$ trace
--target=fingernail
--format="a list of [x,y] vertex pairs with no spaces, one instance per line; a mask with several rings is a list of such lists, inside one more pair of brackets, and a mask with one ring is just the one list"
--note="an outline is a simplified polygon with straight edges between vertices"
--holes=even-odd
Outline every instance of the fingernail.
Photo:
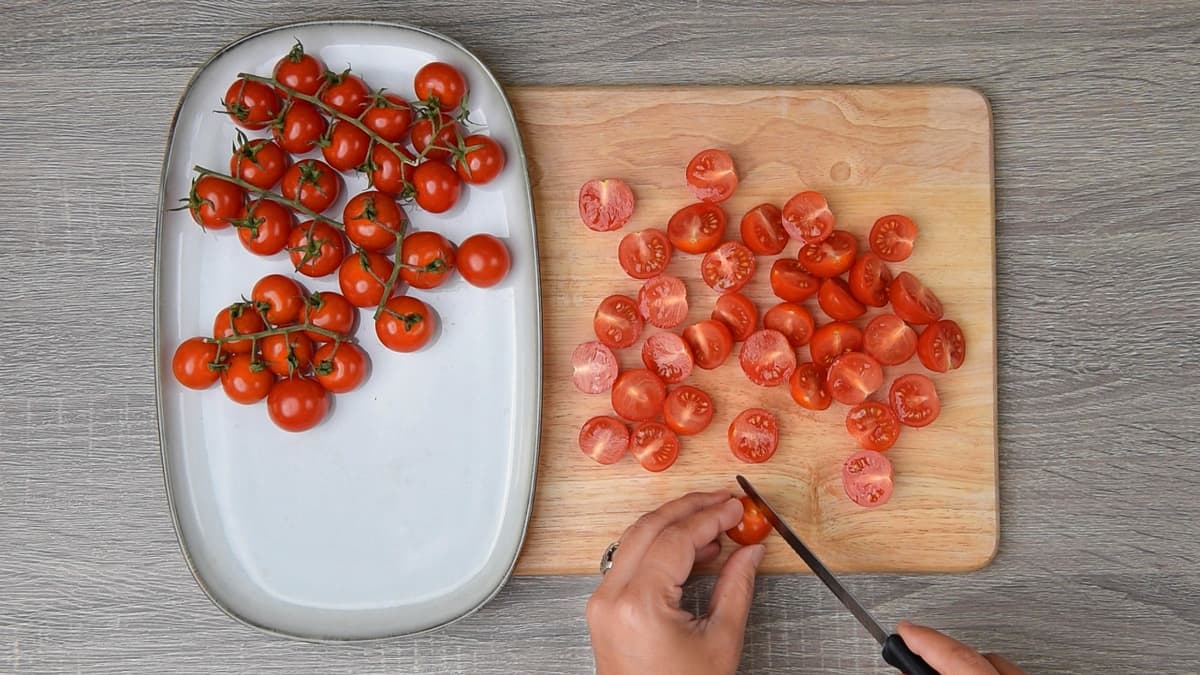
[[761,544],[755,544],[752,551],[750,554],[751,561],[755,567],[758,567],[765,555],[765,546]]

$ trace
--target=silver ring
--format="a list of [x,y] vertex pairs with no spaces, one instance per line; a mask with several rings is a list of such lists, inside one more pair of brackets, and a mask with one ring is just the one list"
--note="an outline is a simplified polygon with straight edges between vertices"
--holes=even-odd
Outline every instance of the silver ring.
[[612,542],[606,549],[601,557],[600,566],[600,572],[602,576],[606,574],[612,568],[614,556],[619,546],[619,542]]

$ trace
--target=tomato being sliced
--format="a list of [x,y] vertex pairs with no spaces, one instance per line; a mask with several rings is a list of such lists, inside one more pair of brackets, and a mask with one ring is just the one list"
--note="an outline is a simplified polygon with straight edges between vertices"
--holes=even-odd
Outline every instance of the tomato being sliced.
[[924,427],[933,422],[940,414],[940,401],[934,384],[930,378],[922,374],[908,374],[895,379],[889,391],[889,399],[893,411],[902,424],[912,427]]
[[889,313],[878,315],[869,322],[864,331],[864,350],[883,365],[899,365],[910,359],[916,351],[918,339],[914,330],[898,316]]
[[669,428],[678,434],[685,435],[693,435],[699,433],[708,427],[715,413],[715,407],[711,398],[703,391],[695,387],[685,385],[674,389],[666,396],[663,412],[664,421]]
[[743,370],[752,382],[761,386],[777,386],[785,382],[790,378],[796,367],[796,358],[795,353],[783,334],[775,330],[765,329],[751,334],[744,342],[739,353],[739,362]]
[[781,299],[789,302],[798,303],[802,302],[818,292],[820,280],[802,269],[797,260],[789,258],[780,258],[773,263],[770,272],[770,283],[773,293]]
[[597,416],[586,421],[581,428],[579,436],[579,445],[584,454],[600,464],[614,464],[624,457],[629,448],[630,436],[629,429],[623,421],[611,416]]
[[831,318],[837,321],[850,321],[864,314],[866,310],[865,306],[854,297],[845,281],[838,277],[831,277],[823,280],[818,293],[818,303],[822,310]]
[[809,343],[815,329],[815,323],[810,313],[803,306],[788,302],[781,302],[768,310],[763,317],[763,327],[778,331],[784,335],[794,349]]
[[834,230],[825,240],[804,245],[798,252],[798,261],[805,270],[817,277],[833,277],[848,271],[856,259],[857,251],[857,241],[851,233],[843,230]]
[[892,279],[891,271],[879,257],[872,252],[867,252],[857,258],[849,273],[850,289],[856,299],[865,305],[876,307],[884,307],[888,302],[888,287]]
[[776,205],[765,203],[754,207],[743,216],[740,225],[741,239],[746,246],[759,255],[778,255],[785,247],[789,240],[789,236],[783,228],[781,211]]
[[762,408],[750,408],[739,413],[730,425],[728,432],[728,441],[732,454],[739,460],[749,463],[762,463],[771,458],[778,447],[778,424],[774,414]]
[[917,225],[905,215],[894,214],[884,216],[878,219],[872,227],[869,236],[869,245],[872,251],[884,260],[891,262],[899,262],[905,260],[911,255],[917,232]]
[[640,422],[634,426],[630,439],[630,451],[635,457],[644,469],[653,472],[661,472],[674,464],[679,454],[680,445],[677,435],[665,425],[658,422]]
[[719,149],[706,149],[694,156],[689,163],[686,170],[686,181],[689,188],[698,199],[708,202],[719,202],[729,198],[738,186],[738,178],[732,158],[727,152]]
[[683,381],[691,374],[694,362],[690,347],[680,336],[669,332],[661,332],[651,335],[642,345],[642,360],[646,368],[654,372],[666,383],[673,384]]
[[598,394],[610,390],[617,377],[619,370],[617,358],[609,347],[598,341],[588,341],[577,346],[572,354],[572,382],[579,391],[590,394]]
[[679,250],[693,254],[705,253],[716,248],[722,240],[726,226],[726,214],[720,206],[706,202],[700,202],[685,207],[674,213],[668,221],[667,234],[672,244]]
[[943,316],[943,305],[933,292],[923,285],[916,276],[908,272],[901,272],[891,283],[889,287],[889,296],[895,313],[907,322],[917,324],[927,324],[935,322]]
[[757,309],[752,301],[741,293],[735,292],[728,292],[718,297],[711,318],[722,322],[729,328],[735,341],[743,341],[758,328],[758,318]]
[[922,364],[927,368],[936,372],[944,372],[961,367],[965,359],[965,340],[963,332],[957,323],[951,320],[941,320],[926,327],[918,339],[917,352]]
[[631,346],[639,337],[644,325],[637,301],[622,295],[612,295],[604,299],[600,304],[594,316],[593,323],[594,332],[599,340],[610,348],[618,349]]
[[874,358],[859,352],[849,352],[836,358],[828,370],[826,383],[827,389],[834,400],[847,405],[855,405],[864,401],[871,394],[878,390],[883,385],[883,369]]
[[868,450],[885,451],[894,445],[900,433],[900,422],[890,407],[877,401],[867,400],[853,407],[847,415],[845,423],[847,430],[861,447]]
[[680,278],[668,275],[660,275],[645,282],[639,291],[638,298],[638,305],[641,316],[654,326],[661,328],[672,328],[682,323],[686,317],[688,309],[686,287]]
[[703,369],[714,369],[723,364],[732,351],[734,342],[732,334],[727,326],[722,322],[710,319],[701,321],[686,328],[681,335],[691,348],[695,361],[695,365]]
[[795,195],[788,200],[782,210],[782,225],[791,238],[807,243],[819,242],[830,236],[835,224],[835,219],[824,196],[820,192],[804,191]]
[[704,256],[701,263],[701,271],[704,281],[714,290],[721,293],[740,290],[750,281],[756,269],[756,259],[753,252],[740,242],[732,241],[724,243]]
[[593,179],[584,183],[580,190],[578,200],[578,208],[581,219],[589,229],[600,232],[617,230],[624,226],[632,216],[635,204],[634,195],[628,184],[618,178]]
[[891,462],[881,453],[869,450],[857,452],[845,461],[842,468],[842,481],[845,492],[852,501],[861,506],[868,507],[881,506],[889,500],[893,491],[893,468]]
[[770,522],[754,500],[746,495],[739,498],[743,506],[743,515],[741,521],[732,528],[726,531],[726,535],[732,540],[742,546],[747,546],[759,543],[765,539],[772,529]]
[[809,345],[812,359],[820,368],[828,368],[832,363],[834,359],[844,353],[858,350],[862,347],[863,337],[862,331],[852,324],[841,322],[832,322],[817,328]]
[[664,272],[671,258],[672,246],[665,232],[657,229],[649,229],[624,235],[618,247],[619,263],[626,273],[636,279],[649,279]]
[[645,369],[634,369],[620,373],[613,386],[611,396],[613,410],[623,418],[633,421],[642,421],[654,419],[661,413],[666,394],[665,383],[654,373]]
[[825,387],[825,377],[819,366],[811,362],[806,362],[798,366],[789,381],[790,395],[797,404],[807,409],[818,411],[828,409],[833,399]]

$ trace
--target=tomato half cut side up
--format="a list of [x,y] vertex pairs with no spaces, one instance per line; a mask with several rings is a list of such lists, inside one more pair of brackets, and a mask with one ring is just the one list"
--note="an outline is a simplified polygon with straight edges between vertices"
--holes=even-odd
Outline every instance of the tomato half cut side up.
[[871,250],[882,259],[891,262],[899,262],[908,258],[912,253],[918,229],[915,223],[909,218],[903,215],[894,214],[881,217],[873,225],[869,234],[869,245]]
[[752,301],[743,294],[736,292],[725,293],[718,297],[711,315],[712,319],[720,321],[728,327],[735,341],[743,341],[758,328],[758,318],[757,309]]
[[908,374],[896,379],[890,388],[889,399],[893,411],[902,424],[912,427],[923,427],[932,423],[940,413],[940,401],[934,384],[930,378],[922,374]]
[[629,449],[630,439],[629,429],[623,421],[611,416],[597,416],[586,421],[581,428],[579,436],[579,446],[583,453],[600,464],[613,464],[622,459]]
[[831,322],[816,329],[809,344],[810,352],[813,362],[822,368],[828,368],[836,357],[848,352],[857,351],[862,348],[863,338],[862,331],[852,324],[841,322]]
[[943,314],[943,305],[934,293],[930,290],[914,275],[908,272],[902,272],[894,278],[889,287],[889,296],[895,313],[905,321],[915,324],[930,324],[940,319]]
[[715,413],[715,407],[711,398],[707,393],[695,387],[684,385],[676,388],[669,392],[665,400],[663,412],[664,421],[669,428],[680,435],[692,435],[700,433],[709,426]]
[[743,243],[758,255],[777,255],[782,252],[790,239],[787,232],[783,229],[781,209],[774,205],[767,202],[754,207],[743,216],[740,223],[740,232]]
[[701,321],[686,328],[681,335],[691,348],[695,361],[695,365],[703,369],[709,370],[714,369],[722,365],[732,352],[734,342],[732,334],[727,326],[719,321],[710,319]]
[[665,232],[657,229],[649,229],[624,235],[618,247],[618,260],[623,270],[631,277],[642,280],[649,279],[664,272],[671,258],[672,246]]
[[894,472],[890,459],[878,452],[867,450],[857,452],[845,461],[842,468],[842,480],[846,495],[856,504],[866,507],[876,507],[885,504],[890,498],[893,492]]
[[837,277],[823,279],[818,295],[818,303],[822,310],[831,318],[837,321],[849,321],[863,315],[866,311],[865,306],[854,297],[845,281]]
[[705,255],[701,263],[701,274],[706,284],[715,291],[722,293],[740,290],[751,280],[756,269],[756,258],[753,252],[740,242],[732,241],[722,244]]
[[642,348],[642,360],[647,369],[655,373],[665,382],[671,384],[678,383],[684,380],[691,374],[694,364],[693,356],[690,348],[680,336],[669,332],[659,332],[648,337]]
[[877,401],[867,400],[855,406],[848,412],[845,423],[848,432],[861,448],[880,452],[888,450],[895,444],[900,433],[900,422],[890,407]]
[[836,358],[828,370],[826,385],[827,389],[834,400],[847,405],[855,405],[864,401],[871,394],[878,390],[883,385],[883,370],[878,361],[868,355],[858,352],[849,352]]
[[782,210],[782,225],[791,238],[806,243],[820,242],[831,235],[835,225],[835,219],[824,196],[820,192],[804,191],[793,196],[785,204]]
[[572,354],[572,382],[579,391],[589,394],[599,394],[610,390],[619,373],[619,366],[616,356],[609,347],[598,341],[588,341],[577,346]]
[[750,408],[739,413],[728,428],[728,441],[732,454],[741,461],[749,463],[762,463],[771,458],[777,450],[779,437],[778,423],[773,413],[761,408]]
[[820,280],[803,269],[797,260],[788,258],[780,258],[773,263],[769,275],[772,292],[782,300],[794,303],[800,303],[816,294],[819,290]]
[[944,372],[961,367],[965,359],[965,338],[960,326],[952,320],[941,320],[925,328],[917,342],[917,353],[923,365],[930,370],[937,372]]
[[822,278],[840,275],[850,269],[857,255],[857,242],[852,234],[843,230],[835,230],[825,240],[804,245],[798,252],[797,258],[801,266],[811,274]]
[[775,330],[765,329],[752,334],[744,341],[739,354],[739,362],[744,372],[751,381],[760,386],[777,386],[787,381],[793,373],[797,364],[795,353],[783,334]]
[[578,207],[581,219],[589,229],[600,232],[617,230],[624,226],[632,216],[635,204],[634,195],[628,184],[622,180],[614,178],[593,179],[584,183],[579,192]]
[[718,149],[706,149],[694,156],[686,167],[686,181],[689,188],[696,198],[706,202],[719,202],[729,198],[737,188],[738,178],[732,157],[725,151]]
[[810,361],[798,366],[789,381],[790,395],[797,404],[806,409],[817,411],[828,409],[832,402],[832,398],[825,386],[825,376],[820,367]]
[[667,233],[671,243],[676,248],[687,253],[700,254],[711,251],[719,245],[723,237],[727,220],[726,214],[720,206],[706,202],[700,202],[683,207],[669,218],[667,229]]
[[661,328],[674,328],[683,322],[687,315],[688,307],[686,287],[680,278],[668,275],[659,275],[645,282],[638,293],[638,306],[640,315],[651,325]]
[[770,522],[754,500],[746,495],[739,498],[743,507],[743,516],[737,525],[726,531],[726,535],[732,540],[742,546],[754,545],[763,541],[772,529]]
[[675,433],[662,423],[656,422],[642,422],[634,426],[630,438],[630,450],[644,469],[653,472],[661,472],[673,465],[678,458],[680,447],[679,440]]
[[806,344],[810,341],[815,330],[815,323],[810,313],[802,306],[794,303],[782,302],[767,310],[763,318],[763,327],[768,329],[777,330],[785,336],[792,347],[797,348]]
[[633,369],[620,374],[612,387],[611,400],[613,410],[622,418],[633,421],[644,421],[653,419],[661,413],[666,394],[666,386],[656,374],[646,369]]
[[897,315],[888,313],[878,315],[869,322],[864,330],[863,338],[865,351],[885,366],[899,365],[909,360],[917,350],[918,337],[915,331]]
[[873,307],[883,307],[889,302],[888,287],[892,280],[892,272],[880,258],[872,252],[867,252],[857,258],[851,268],[849,275],[849,283],[851,291],[856,299],[865,305]]
[[640,336],[644,323],[636,301],[624,295],[613,295],[603,299],[594,316],[593,327],[597,338],[608,347],[618,349],[631,346]]

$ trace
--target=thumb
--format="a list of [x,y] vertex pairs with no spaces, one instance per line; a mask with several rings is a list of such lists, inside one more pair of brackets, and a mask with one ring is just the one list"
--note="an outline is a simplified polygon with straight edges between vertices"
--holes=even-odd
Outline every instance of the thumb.
[[709,613],[710,625],[714,625],[720,630],[734,631],[740,636],[744,631],[754,594],[756,573],[765,553],[764,545],[759,544],[740,548],[731,555],[725,563],[715,584],[709,603]]

